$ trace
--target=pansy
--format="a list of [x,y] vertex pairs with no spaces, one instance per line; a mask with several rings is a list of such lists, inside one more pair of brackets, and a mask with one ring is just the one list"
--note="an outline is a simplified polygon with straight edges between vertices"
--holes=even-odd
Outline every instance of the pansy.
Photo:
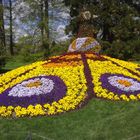
[[8,96],[19,97],[31,97],[33,95],[38,95],[50,93],[53,89],[54,88],[54,84],[53,80],[46,78],[45,79],[45,75],[44,77],[37,77],[33,79],[34,78],[25,81],[19,84],[18,84],[12,88],[9,92]]
[[35,77],[22,81],[24,82],[19,83],[12,87],[6,90],[1,94],[0,95],[0,105],[9,106],[14,106],[14,107],[18,105],[18,106],[27,107],[30,105],[43,104],[47,103],[51,103],[55,101],[57,101],[65,96],[67,89],[66,85],[64,83],[59,77],[55,76],[37,76],[39,77]]
[[108,90],[109,91],[114,92],[114,93],[119,95],[120,96],[122,94],[126,94],[127,96],[132,94],[137,95],[139,92],[140,94],[140,82],[137,80],[133,78],[129,77],[119,74],[113,74],[105,73],[107,74],[103,74],[101,77],[102,87]]
[[115,76],[117,75],[108,77],[108,80],[111,85],[120,89],[124,91],[129,92],[130,91],[131,92],[140,91],[140,83],[134,79],[122,76]]
[[[90,52],[75,52],[73,53],[66,53],[66,54],[50,58],[46,61],[35,62],[35,63],[25,66],[19,68],[6,73],[0,77],[0,116],[5,117],[20,117],[29,116],[31,117],[41,115],[53,115],[62,113],[79,108],[85,103],[83,102],[93,98],[102,98],[112,100],[122,100],[127,101],[140,99],[140,72],[138,71],[139,65],[131,63],[101,55]],[[79,42],[80,45],[84,42]]]

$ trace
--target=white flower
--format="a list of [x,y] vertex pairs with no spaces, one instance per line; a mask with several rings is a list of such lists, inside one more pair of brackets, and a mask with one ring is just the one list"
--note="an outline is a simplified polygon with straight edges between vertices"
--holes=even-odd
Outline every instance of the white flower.
[[[54,86],[54,82],[52,80],[45,78],[34,78],[36,79],[31,79],[27,81],[25,81],[20,84],[18,84],[14,87],[9,92],[8,96],[19,97],[29,97],[33,95],[38,95],[50,93],[53,90]],[[37,86],[27,86],[28,84],[37,82],[38,80],[41,84],[36,87]]]
[[[138,82],[133,80],[133,79],[128,78],[119,76],[112,76],[108,77],[108,80],[111,85],[116,87],[124,91],[129,92],[134,92],[140,90],[140,83],[138,83]],[[130,86],[126,86],[122,84],[119,83],[118,80],[124,80],[129,82],[130,83],[132,84]]]

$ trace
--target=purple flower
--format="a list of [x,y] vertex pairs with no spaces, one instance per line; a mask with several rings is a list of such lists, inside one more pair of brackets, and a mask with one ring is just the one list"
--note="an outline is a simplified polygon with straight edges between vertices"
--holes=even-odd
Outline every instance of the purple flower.
[[136,70],[140,71],[140,68],[136,68]]
[[[121,74],[114,74],[106,73],[102,75],[100,79],[100,80],[102,83],[102,87],[106,89],[110,92],[111,92],[115,93],[119,95],[124,94],[129,95],[133,94],[136,95],[140,93],[140,86],[139,88],[140,82],[138,80],[127,76],[125,76]],[[119,86],[119,83],[117,83],[116,79],[118,76],[118,79],[123,79],[121,80],[125,79],[124,80],[128,79],[128,81],[131,81],[132,85],[129,87],[128,88],[123,86],[123,85],[120,84]],[[113,83],[113,79],[110,78],[114,78],[114,81]]]
[[[0,106],[10,106],[10,105],[14,106],[18,106],[18,105],[23,107],[27,107],[29,105],[43,104],[48,103],[52,103],[53,101],[57,101],[64,97],[66,94],[67,88],[65,84],[59,77],[55,76],[37,76],[39,77],[34,77],[27,80],[25,80],[19,84],[16,85],[11,88],[9,88],[6,90],[1,94],[0,95]],[[17,96],[13,96],[14,94],[14,89],[15,87],[15,90],[17,85],[25,85],[22,83],[25,83],[29,81],[34,81],[36,79],[40,79],[38,80],[44,79],[44,82],[48,82],[47,81],[51,83],[48,83],[48,88],[47,85],[47,83],[42,84],[46,87],[43,88],[45,89],[41,94],[41,90],[39,95],[34,92],[36,91],[35,90],[33,91],[34,93],[30,93],[32,94],[29,96],[24,95],[23,97],[22,95],[25,94],[23,90],[21,95],[20,93],[20,91],[18,91],[18,92]],[[21,87],[21,89],[25,89],[22,86]],[[37,91],[39,91],[38,89],[40,88],[36,87],[37,89]],[[27,90],[31,92],[32,90],[33,89],[29,90]],[[18,86],[19,90],[20,90],[19,86]],[[28,92],[27,95],[29,95]],[[52,84],[53,82],[53,86]],[[41,87],[40,89],[42,89]],[[20,94],[20,96],[18,95]],[[9,94],[10,93],[12,94]]]

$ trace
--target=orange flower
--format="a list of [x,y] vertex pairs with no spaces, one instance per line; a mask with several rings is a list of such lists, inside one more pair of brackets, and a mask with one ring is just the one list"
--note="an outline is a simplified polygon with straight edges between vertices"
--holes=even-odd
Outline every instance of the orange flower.
[[31,87],[29,88],[34,87],[38,87],[43,84],[38,80],[39,81],[32,82],[28,84],[24,85],[27,87]]
[[129,87],[133,84],[132,83],[126,80],[117,80],[118,83],[125,86],[125,87]]

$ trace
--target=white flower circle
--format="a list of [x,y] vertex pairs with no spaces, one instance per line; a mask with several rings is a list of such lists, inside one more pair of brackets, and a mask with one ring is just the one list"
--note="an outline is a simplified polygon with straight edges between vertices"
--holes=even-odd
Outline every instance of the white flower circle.
[[[53,90],[54,86],[54,82],[52,80],[45,78],[41,77],[43,78],[28,79],[30,80],[24,81],[22,83],[18,84],[10,90],[8,96],[19,97],[29,97],[33,95],[38,95],[50,93]],[[32,83],[36,83],[34,82],[38,82],[41,83],[37,86],[30,86],[32,87],[26,86]]]
[[[140,83],[138,83],[138,82],[133,80],[133,79],[128,78],[119,76],[111,76],[107,78],[109,79],[108,80],[111,85],[116,87],[124,91],[129,92],[129,91],[134,92],[140,90]],[[129,82],[130,84],[131,82],[131,85],[127,87],[127,86],[124,85],[119,83],[118,80],[124,80]]]

